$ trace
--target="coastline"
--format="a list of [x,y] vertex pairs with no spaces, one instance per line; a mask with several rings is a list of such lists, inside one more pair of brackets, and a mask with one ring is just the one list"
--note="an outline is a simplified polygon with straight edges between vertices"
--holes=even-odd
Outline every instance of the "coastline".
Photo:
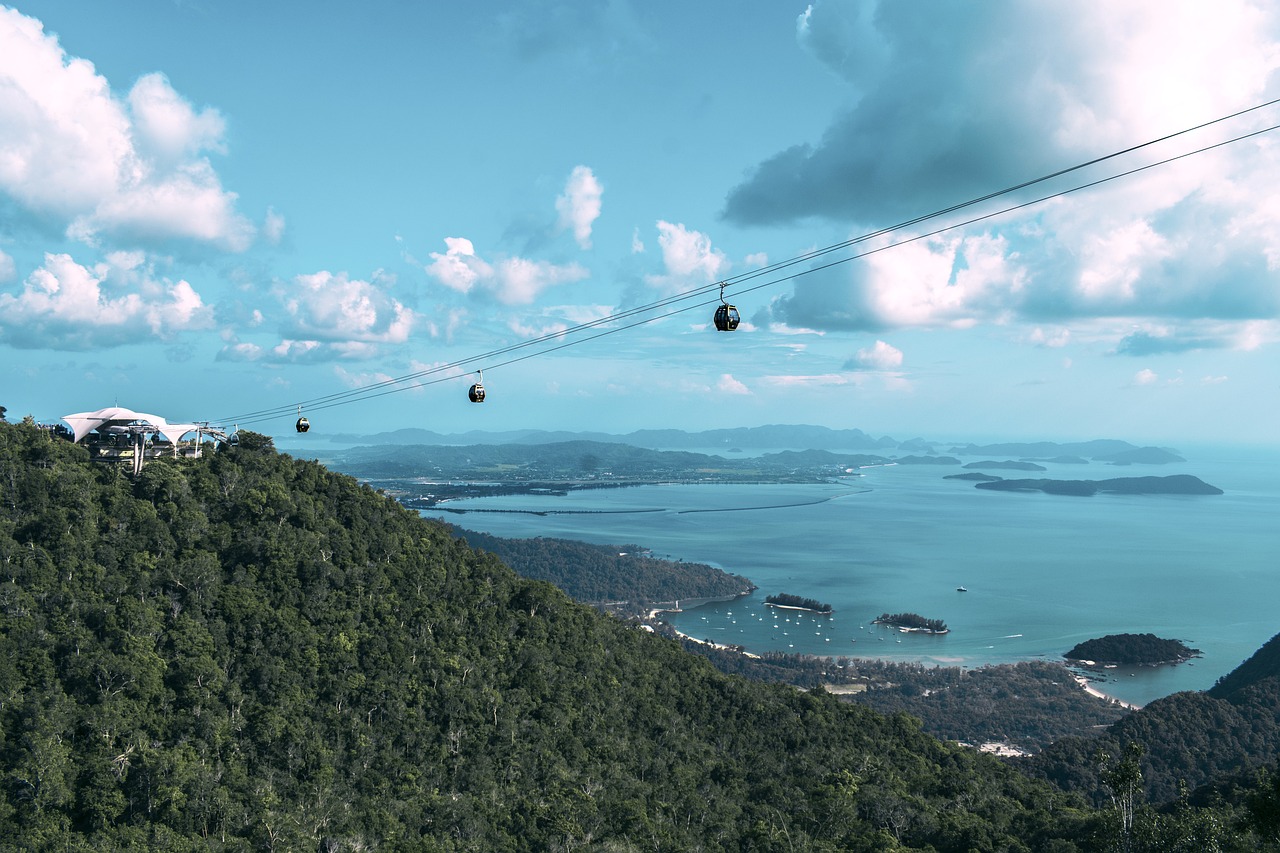
[[1087,677],[1072,672],[1072,677],[1083,690],[1090,695],[1109,702],[1117,704],[1127,710],[1134,711],[1139,710],[1144,706],[1127,702],[1118,698],[1107,694],[1094,687]]
[[[649,612],[649,620],[660,623],[681,639],[720,650],[736,652],[750,658],[760,659],[761,655],[750,652],[741,646],[717,643],[711,640],[699,638],[682,631],[671,623],[660,618],[659,614],[670,612],[681,612],[677,609],[655,608]],[[1128,711],[1136,711],[1142,709],[1142,705],[1126,701],[1106,693],[1093,686],[1088,677],[1068,670],[1069,675],[1086,694],[1121,707]],[[865,658],[848,655],[812,655],[812,657],[824,658],[834,663],[839,656],[855,661],[877,661],[882,659],[873,657]]]

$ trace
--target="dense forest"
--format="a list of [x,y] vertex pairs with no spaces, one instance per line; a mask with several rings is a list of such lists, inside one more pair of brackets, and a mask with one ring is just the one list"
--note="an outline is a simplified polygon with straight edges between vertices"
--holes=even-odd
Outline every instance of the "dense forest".
[[354,480],[279,453],[252,434],[199,460],[153,460],[134,480],[32,425],[0,425],[0,849],[339,850],[1009,850],[1206,849],[1257,850],[1275,842],[1276,789],[1270,778],[1240,783],[1238,797],[1160,812],[1138,805],[1127,751],[1108,764],[1100,785],[1126,806],[1095,808],[976,751],[933,739],[907,714],[883,715],[828,695],[728,677],[672,642],[580,604],[549,584],[520,578],[502,563]]
[[1115,722],[1100,738],[1065,738],[1026,762],[1030,771],[1055,781],[1059,786],[1097,798],[1100,778],[1096,763],[1088,760],[1102,750],[1115,755],[1132,743],[1144,750],[1139,762],[1149,798],[1165,802],[1177,798],[1183,789],[1211,784],[1215,777],[1256,774],[1261,768],[1274,767],[1280,748],[1280,637],[1276,636],[1208,692],[1180,692],[1155,701]]
[[1150,633],[1121,633],[1083,641],[1064,654],[1068,660],[1093,662],[1101,664],[1140,665],[1153,665],[1183,662],[1199,654],[1199,650],[1192,649],[1179,640],[1162,638]]
[[823,614],[830,614],[834,612],[832,605],[813,599],[787,593],[771,594],[765,598],[765,604],[787,608],[797,608],[812,611]]
[[885,613],[875,619],[873,623],[912,630],[934,633],[947,633],[949,629],[943,620],[924,617],[915,613],[905,612],[896,614]]

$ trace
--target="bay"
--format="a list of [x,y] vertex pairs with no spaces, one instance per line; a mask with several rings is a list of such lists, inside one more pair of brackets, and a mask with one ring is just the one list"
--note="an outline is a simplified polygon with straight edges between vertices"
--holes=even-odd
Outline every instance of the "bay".
[[[1082,640],[1126,631],[1182,639],[1204,655],[1180,666],[1105,670],[1100,690],[1138,705],[1179,690],[1205,690],[1280,630],[1280,453],[1255,449],[1198,448],[1186,464],[1123,467],[1042,462],[1045,473],[989,471],[1000,476],[1091,479],[1190,473],[1226,491],[1222,496],[1098,495],[1089,498],[978,490],[971,482],[945,479],[956,467],[896,465],[861,470],[861,476],[816,485],[659,485],[574,492],[562,497],[519,495],[450,502],[449,507],[469,512],[423,511],[423,515],[505,537],[549,536],[607,544],[639,544],[674,559],[709,563],[749,578],[761,588],[750,596],[667,615],[676,628],[697,638],[742,645],[750,652],[776,651],[908,661],[969,667],[1034,659],[1060,660],[1063,653]],[[951,633],[939,636],[908,634],[870,624],[881,613],[912,612],[946,621]],[[764,596],[782,591],[831,603],[836,612],[827,618],[763,607]]]

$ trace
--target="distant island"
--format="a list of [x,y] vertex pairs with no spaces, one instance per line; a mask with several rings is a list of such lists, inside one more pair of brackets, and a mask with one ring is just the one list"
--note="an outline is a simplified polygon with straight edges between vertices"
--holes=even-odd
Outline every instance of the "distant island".
[[806,610],[826,615],[833,613],[834,611],[831,605],[810,598],[806,598],[790,594],[783,593],[766,596],[765,601],[766,605],[786,609]]
[[898,464],[903,465],[960,465],[960,460],[950,456],[929,456],[912,455],[900,457],[893,460]]
[[985,482],[992,482],[1004,479],[998,476],[986,474],[978,472],[968,472],[968,473],[944,475],[943,479],[948,479],[972,481]]
[[975,483],[975,488],[999,491],[1039,491],[1049,494],[1079,496],[1091,496],[1100,492],[1107,493],[1137,495],[1162,494],[1193,495],[1222,495],[1223,491],[1191,475],[1173,475],[1162,477],[1153,476],[1100,480],[1012,479],[995,480]]
[[937,634],[944,634],[949,633],[949,629],[943,620],[926,618],[918,614],[912,613],[901,613],[893,614],[885,613],[873,621],[873,624],[880,624],[895,627],[905,632]]
[[1123,633],[1084,641],[1063,655],[1067,660],[1088,665],[1139,665],[1150,666],[1181,663],[1201,654],[1200,650],[1191,648],[1179,640],[1160,638],[1150,633],[1137,634]]
[[1043,466],[1032,462],[1012,460],[997,461],[993,460],[974,462],[963,465],[964,469],[976,469],[980,468],[1013,470],[1032,471],[1043,471],[1048,470]]
[[1115,440],[1093,440],[1084,442],[1060,443],[1043,441],[1039,442],[1011,442],[983,445],[970,444],[951,448],[950,452],[961,455],[974,456],[986,456],[1001,455],[1028,458],[1040,457],[1047,458],[1070,455],[1113,464],[1164,464],[1186,461],[1170,448],[1138,447],[1128,442]]

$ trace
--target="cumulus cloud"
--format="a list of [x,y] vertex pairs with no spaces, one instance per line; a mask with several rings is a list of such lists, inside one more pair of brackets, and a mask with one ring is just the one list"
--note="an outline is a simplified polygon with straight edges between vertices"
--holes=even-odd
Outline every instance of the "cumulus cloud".
[[831,330],[873,331],[906,326],[969,326],[980,320],[998,320],[1022,299],[1027,273],[1014,259],[1007,256],[1005,240],[985,234],[961,238],[938,238],[906,244],[887,252],[871,254],[856,263],[819,269],[796,280],[793,295],[776,299],[771,307],[772,317],[791,326]]
[[730,374],[722,374],[716,384],[716,389],[722,393],[733,395],[750,395],[751,393],[748,387],[742,382],[735,378]]
[[[778,224],[825,218],[861,229],[900,221],[1264,101],[1268,81],[1280,64],[1280,10],[1242,0],[1213,5],[1089,2],[1086,8],[1002,0],[971,6],[818,0],[801,17],[796,28],[801,45],[847,84],[852,107],[834,118],[819,141],[799,143],[761,163],[727,198],[724,216],[737,224]],[[1271,190],[1280,162],[1280,148],[1263,139],[1187,160],[987,223],[983,237],[958,232],[896,249],[797,282],[793,297],[777,307],[779,320],[825,329],[861,329],[1013,322],[1061,323],[1078,318],[1212,318],[1236,323],[1280,317],[1280,202]],[[1243,117],[1210,140],[1200,138],[1152,153],[1147,161],[1271,122],[1272,117]]]
[[1139,386],[1147,386],[1155,384],[1159,381],[1159,376],[1154,371],[1144,368],[1136,373],[1133,378],[1133,384]]
[[580,165],[572,171],[563,193],[556,199],[556,209],[559,214],[559,228],[572,231],[576,241],[581,248],[590,248],[593,223],[600,216],[603,188],[589,167]]
[[4,282],[13,279],[16,275],[16,266],[12,257],[0,250],[0,282]]
[[105,236],[141,241],[193,240],[236,251],[245,249],[254,237],[254,227],[235,210],[236,195],[225,190],[205,153],[223,150],[224,121],[215,109],[195,110],[159,73],[142,76],[123,100],[113,94],[107,80],[86,60],[67,56],[55,37],[45,34],[41,23],[14,10],[0,7],[0,127],[0,190],[36,216],[61,224],[71,238],[93,243]]
[[377,347],[368,343],[355,341],[343,342],[285,339],[274,346],[267,347],[245,342],[235,342],[224,345],[215,358],[220,361],[259,362],[273,364],[310,364],[325,363],[337,360],[361,360],[370,358],[377,354]]
[[[921,213],[1111,150],[1190,125],[1262,98],[1268,76],[1280,60],[1274,48],[1275,21],[1270,12],[1244,0],[1214,5],[1168,4],[1153,0],[1120,4],[1093,2],[1080,7],[998,0],[973,8],[942,3],[914,4],[818,0],[799,18],[798,41],[850,87],[855,106],[834,120],[819,143],[796,145],[767,161],[729,197],[727,215],[742,222],[779,222],[814,216],[865,222],[892,215]],[[1019,33],[1019,37],[991,37],[998,33]]]
[[853,358],[845,365],[845,369],[856,370],[869,370],[878,371],[893,370],[901,367],[903,360],[903,352],[882,340],[877,340],[872,347],[859,349]]
[[715,282],[721,278],[729,264],[723,252],[713,248],[710,237],[704,233],[686,228],[683,224],[659,221],[657,225],[665,272],[644,277],[647,283],[665,293],[674,293]]
[[27,278],[20,294],[0,293],[0,340],[14,347],[79,350],[136,343],[149,339],[169,339],[180,332],[211,327],[212,313],[192,286],[185,279],[174,282],[156,275],[141,253],[111,253],[106,261],[87,268],[66,254],[46,254],[43,265]]
[[500,259],[490,263],[479,257],[472,242],[466,238],[448,237],[445,241],[447,249],[445,253],[431,253],[432,262],[425,267],[426,272],[441,284],[460,293],[484,292],[505,304],[530,304],[544,291],[551,286],[582,280],[589,275],[588,270],[576,263],[560,265],[545,261],[514,257]]
[[288,315],[292,333],[303,339],[346,343],[399,343],[407,340],[415,319],[413,312],[375,283],[349,278],[347,274],[322,271],[313,274],[299,275],[282,293],[282,302]]

